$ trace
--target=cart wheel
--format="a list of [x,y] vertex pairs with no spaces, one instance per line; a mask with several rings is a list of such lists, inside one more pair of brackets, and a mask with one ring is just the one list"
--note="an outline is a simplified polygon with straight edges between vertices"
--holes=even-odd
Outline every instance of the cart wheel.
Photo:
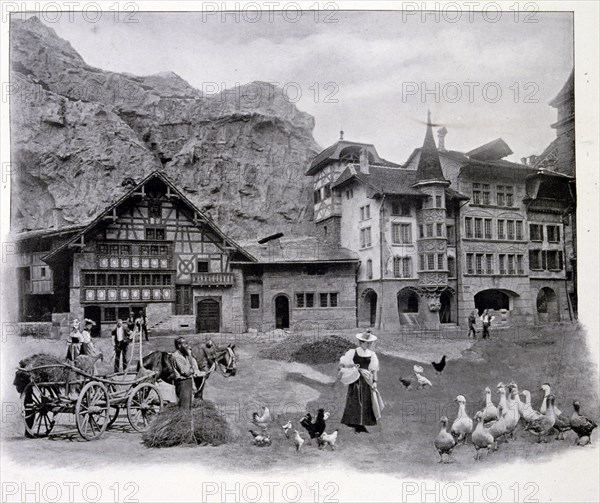
[[159,390],[154,384],[148,383],[141,383],[131,393],[127,401],[127,413],[130,424],[137,432],[144,432],[148,427],[152,419],[159,413],[162,408],[163,404]]
[[88,382],[81,391],[77,400],[75,408],[75,416],[77,428],[81,436],[86,440],[92,440],[100,437],[107,428],[109,420],[109,398],[107,389],[102,383],[96,382]]
[[120,410],[120,408],[118,405],[114,405],[109,408],[109,420],[106,428],[110,428],[118,418]]
[[38,385],[35,383],[29,383],[21,395],[21,408],[25,426],[26,436],[39,438],[48,436],[54,427],[56,414],[54,410],[57,404],[58,394],[55,388],[51,386]]

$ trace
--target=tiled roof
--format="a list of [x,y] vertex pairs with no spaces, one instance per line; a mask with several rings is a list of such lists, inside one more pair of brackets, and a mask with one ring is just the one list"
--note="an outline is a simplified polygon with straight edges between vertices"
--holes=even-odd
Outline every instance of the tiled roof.
[[256,240],[240,242],[240,245],[257,259],[257,263],[303,263],[326,262],[355,262],[359,260],[356,253],[346,248],[331,245],[314,236],[304,236],[292,238],[282,238],[271,241],[263,245],[258,244]]
[[421,153],[416,173],[416,183],[426,181],[445,181],[441,165],[437,148],[433,136],[431,123],[429,117],[428,118],[426,133],[423,145],[421,149]]
[[375,164],[380,165],[394,167],[399,167],[400,165],[384,159],[379,156],[373,144],[362,143],[345,140],[340,140],[319,153],[312,161],[305,175],[309,176],[315,174],[321,167],[325,165],[327,161],[334,160],[339,160],[339,154],[344,148],[353,146],[360,147],[366,147],[373,158]]
[[466,153],[465,155],[470,158],[484,161],[491,160],[499,160],[513,153],[513,152],[505,141],[500,138],[498,138],[476,148]]
[[349,167],[345,170],[332,185],[332,187],[337,187],[350,180],[355,179],[368,186],[378,193],[394,195],[405,195],[426,196],[423,193],[413,187],[416,180],[416,171],[399,168],[382,167],[370,166],[370,175]]
[[445,189],[446,195],[451,199],[468,200],[471,198],[449,187]]

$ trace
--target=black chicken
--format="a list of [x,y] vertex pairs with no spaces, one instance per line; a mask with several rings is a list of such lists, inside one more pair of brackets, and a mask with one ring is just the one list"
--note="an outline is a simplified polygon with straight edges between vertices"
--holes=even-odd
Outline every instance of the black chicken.
[[446,355],[443,355],[443,356],[439,363],[437,363],[433,361],[431,363],[435,370],[437,374],[441,374],[441,373],[444,369],[446,365]]
[[412,389],[413,381],[413,379],[400,377],[399,380],[407,391]]
[[317,416],[313,424],[312,420],[312,416],[309,412],[303,417],[300,423],[307,431],[311,439],[315,438],[319,436],[325,431],[326,425],[324,416],[325,414],[324,409],[320,408],[322,409],[318,409]]

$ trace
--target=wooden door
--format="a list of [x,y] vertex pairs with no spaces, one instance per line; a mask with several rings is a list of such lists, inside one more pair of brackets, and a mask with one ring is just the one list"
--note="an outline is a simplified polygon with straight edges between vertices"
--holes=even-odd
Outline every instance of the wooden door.
[[197,319],[196,324],[197,328],[197,332],[201,333],[210,332],[220,332],[220,303],[213,299],[205,299],[198,302],[197,307]]

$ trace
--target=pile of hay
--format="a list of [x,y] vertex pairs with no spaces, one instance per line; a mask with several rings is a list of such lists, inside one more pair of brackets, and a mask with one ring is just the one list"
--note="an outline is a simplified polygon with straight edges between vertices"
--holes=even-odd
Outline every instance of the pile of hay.
[[[26,372],[19,370],[16,371],[13,383],[19,394],[23,392],[26,386],[31,382],[61,382],[66,380],[68,375],[69,370],[62,367],[54,367],[30,372]],[[38,353],[24,359],[19,362],[19,367],[25,369],[30,369],[42,366],[49,365],[62,364],[66,362],[53,355],[42,353]]]
[[185,444],[209,444],[214,446],[227,443],[231,440],[232,436],[224,415],[220,413],[212,402],[206,401],[196,401],[191,411],[181,409],[176,405],[165,407],[152,422],[142,438],[145,447],[170,447]]
[[332,335],[316,339],[312,338],[308,340],[302,336],[297,335],[289,337],[285,340],[276,344],[268,350],[263,353],[263,358],[293,362],[297,362],[311,364],[320,364],[337,362],[342,355],[347,351],[356,347],[356,345],[344,338],[336,335]]

